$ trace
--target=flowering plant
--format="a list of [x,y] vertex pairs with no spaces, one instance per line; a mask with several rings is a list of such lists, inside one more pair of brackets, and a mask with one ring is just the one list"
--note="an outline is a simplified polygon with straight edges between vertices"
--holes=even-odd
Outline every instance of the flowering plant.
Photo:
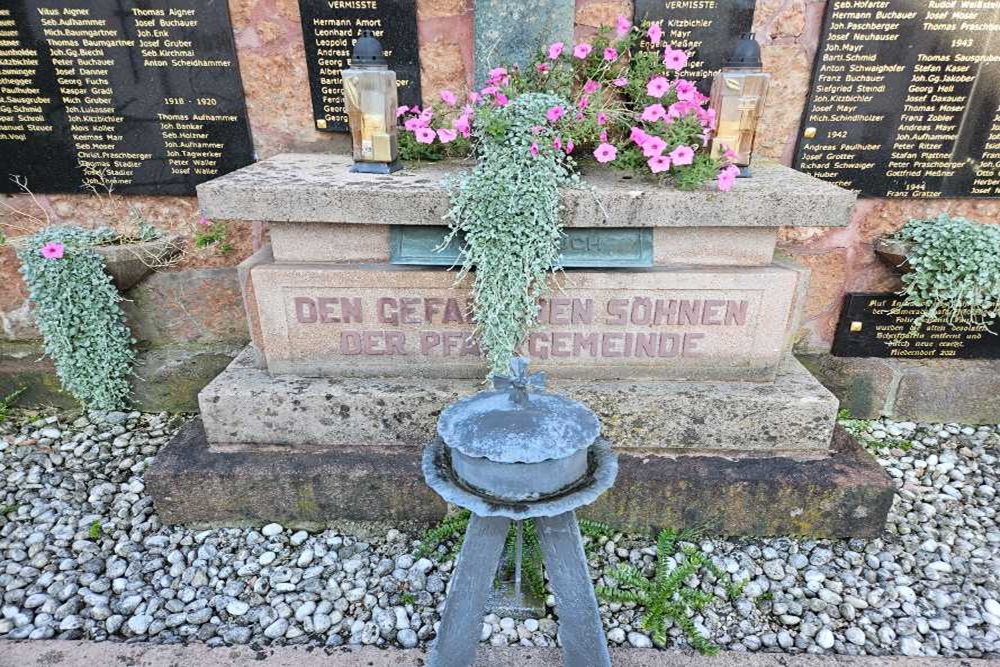
[[454,93],[447,90],[440,92],[441,101],[424,108],[400,106],[399,115],[405,131],[400,135],[403,159],[435,159],[466,156],[480,131],[492,136],[502,135],[507,129],[496,112],[526,93],[546,93],[563,101],[548,108],[535,131],[540,137],[527,148],[536,157],[542,149],[542,135],[554,149],[575,157],[591,155],[597,162],[670,181],[680,189],[694,189],[715,178],[720,191],[731,190],[739,170],[729,163],[729,151],[721,159],[712,157],[707,149],[716,123],[714,111],[706,107],[708,100],[692,82],[678,76],[689,60],[685,52],[662,43],[662,29],[658,22],[639,28],[620,16],[615,27],[602,27],[592,41],[569,45],[559,42],[548,45],[525,69],[498,67],[490,71],[486,86],[471,93],[461,105]]

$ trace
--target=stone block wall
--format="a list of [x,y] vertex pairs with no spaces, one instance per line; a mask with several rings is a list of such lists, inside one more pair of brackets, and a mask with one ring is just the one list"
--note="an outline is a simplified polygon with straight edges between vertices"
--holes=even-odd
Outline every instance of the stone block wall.
[[[255,148],[261,159],[283,152],[347,151],[346,137],[314,131],[297,0],[229,0]],[[893,288],[895,279],[878,264],[870,245],[875,237],[898,228],[909,217],[947,212],[990,223],[1000,212],[1000,202],[967,199],[922,201],[863,199],[856,209],[853,222],[846,229],[783,229],[781,247],[813,272],[797,349],[804,352],[828,351],[842,295],[847,291]],[[136,300],[128,306],[129,317],[144,350],[180,346],[191,351],[234,347],[248,338],[235,285],[235,267],[267,238],[263,226],[224,222],[231,250],[221,255],[213,246],[202,250],[189,247],[183,261],[138,290],[157,294],[156,298]],[[755,27],[767,67],[775,74],[758,145],[760,154],[789,164],[810,82],[812,60],[817,48],[825,0],[758,0]],[[463,91],[472,85],[473,0],[417,0],[423,90],[426,98],[434,98],[442,88]],[[0,365],[16,346],[23,360],[24,341],[37,341],[12,248],[0,246]],[[131,197],[131,203],[159,227],[193,238],[200,215],[195,197]],[[103,224],[102,212],[90,196],[81,195],[50,195],[37,197],[53,220],[90,226]],[[632,0],[576,0],[576,35],[582,39],[620,14],[632,14]],[[33,205],[27,197],[8,197],[5,203],[28,210]],[[198,312],[210,316],[211,324],[199,320]],[[192,342],[191,330],[202,330]],[[176,297],[182,301],[161,307]]]

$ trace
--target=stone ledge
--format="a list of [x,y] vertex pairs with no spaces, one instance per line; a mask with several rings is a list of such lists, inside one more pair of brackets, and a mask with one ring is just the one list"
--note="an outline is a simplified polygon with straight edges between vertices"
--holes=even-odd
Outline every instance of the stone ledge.
[[[312,452],[347,446],[420,446],[434,435],[437,417],[444,406],[482,387],[477,380],[419,380],[411,378],[305,378],[288,375],[271,375],[257,367],[255,350],[250,346],[198,396],[202,414],[213,451],[257,450]],[[838,407],[837,400],[794,359],[786,359],[774,383],[591,381],[552,380],[551,388],[585,402],[601,416],[604,435],[620,449],[650,450],[660,454],[681,454],[706,451],[733,456],[752,454],[774,456],[777,452],[801,458],[824,456],[828,450]]]
[[[894,495],[894,484],[875,461],[842,430],[837,429],[832,457],[818,461],[799,461],[778,457],[739,462],[721,457],[687,457],[675,460],[622,453],[616,486],[593,505],[583,509],[580,515],[634,531],[710,524],[713,533],[755,536],[795,534],[816,537],[877,537],[881,532]],[[425,485],[420,471],[418,447],[360,450],[347,448],[324,454],[295,455],[283,453],[210,453],[199,419],[187,424],[159,454],[145,477],[160,518],[167,523],[228,525],[277,521],[290,526],[323,524],[342,520],[431,523],[443,517],[446,504]]]
[[[440,180],[457,172],[461,165],[442,163],[412,166],[391,176],[351,174],[348,170],[351,163],[349,156],[328,154],[281,154],[198,186],[199,205],[207,217],[217,219],[393,225],[440,225],[448,206],[448,195]],[[694,191],[681,191],[602,169],[585,178],[591,189],[565,190],[562,197],[564,225],[571,227],[714,227],[845,226],[849,222],[856,196],[851,192],[776,163],[762,162],[754,165],[754,178],[738,180],[732,192],[722,193],[710,187]]]
[[802,355],[803,361],[840,400],[853,417],[867,419],[885,416],[893,419],[972,424],[995,424],[1000,422],[1000,360],[914,360],[850,357],[837,357],[827,354]]

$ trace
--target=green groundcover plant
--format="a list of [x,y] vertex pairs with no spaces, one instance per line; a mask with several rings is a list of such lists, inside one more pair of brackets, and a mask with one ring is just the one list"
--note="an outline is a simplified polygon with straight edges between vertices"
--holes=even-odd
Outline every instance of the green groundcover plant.
[[485,86],[470,93],[462,103],[452,91],[440,91],[440,102],[425,108],[401,106],[401,151],[404,159],[437,159],[472,156],[478,161],[472,172],[453,181],[451,207],[446,216],[454,236],[465,238],[460,279],[472,274],[473,310],[477,339],[493,374],[503,374],[537,316],[538,302],[558,264],[562,230],[559,219],[559,187],[579,185],[577,156],[693,190],[714,179],[722,192],[732,188],[739,170],[728,163],[729,151],[719,160],[706,150],[715,126],[715,115],[693,83],[677,75],[687,63],[688,54],[663,43],[660,23],[635,26],[621,16],[615,27],[602,27],[594,40],[568,45],[558,41],[545,47],[527,68],[492,68]]
[[904,304],[918,307],[923,311],[913,326],[935,321],[983,326],[1000,316],[1000,226],[979,224],[962,218],[942,214],[936,218],[910,220],[891,238],[910,243],[906,261],[910,271],[902,276]]
[[129,396],[129,378],[134,360],[133,339],[119,304],[120,297],[94,247],[114,242],[118,235],[108,228],[92,230],[60,225],[47,227],[19,241],[18,250],[22,274],[28,287],[34,316],[44,340],[45,351],[53,360],[62,385],[85,406],[92,409],[109,410],[119,408],[126,404]]

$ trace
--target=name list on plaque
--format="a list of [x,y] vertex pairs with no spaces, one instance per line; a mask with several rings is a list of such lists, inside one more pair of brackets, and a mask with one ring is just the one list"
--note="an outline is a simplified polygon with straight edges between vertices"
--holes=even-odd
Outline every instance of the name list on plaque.
[[349,68],[354,43],[364,30],[370,30],[382,44],[389,67],[396,73],[400,105],[421,105],[419,53],[415,0],[299,0],[316,129],[327,131],[345,132],[349,130],[343,95],[341,70]]
[[905,305],[902,298],[892,293],[853,293],[847,295],[838,325],[832,350],[834,356],[851,357],[876,357],[906,359],[939,358],[993,359],[1000,358],[1000,337],[995,332],[1000,331],[1000,320],[982,325],[929,321],[914,329],[913,324],[922,312],[920,307]]
[[1000,196],[1000,95],[1000,2],[980,0],[831,0],[828,5],[822,41],[815,62],[811,95],[805,111],[795,163],[797,169],[861,193],[877,196],[923,198]]
[[688,53],[691,57],[681,75],[691,80],[708,82],[721,68],[727,55],[735,46],[740,34],[751,32],[756,0],[635,0],[635,21],[641,25],[643,21],[660,22],[664,32],[663,42]]
[[20,190],[10,177],[17,174],[33,192],[78,192],[86,183],[99,183],[125,194],[194,194],[196,184],[252,163],[253,151],[231,26],[226,3],[191,0],[17,0],[0,3],[0,192],[12,193]]

